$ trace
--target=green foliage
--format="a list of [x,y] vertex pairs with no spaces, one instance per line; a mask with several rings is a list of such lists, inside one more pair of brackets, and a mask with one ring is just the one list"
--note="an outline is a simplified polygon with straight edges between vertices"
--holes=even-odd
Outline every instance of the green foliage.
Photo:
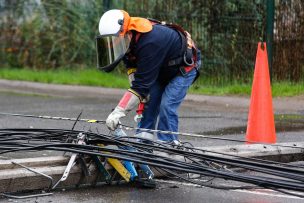
[[[1,63],[11,67],[30,67],[37,70],[64,67],[79,67],[95,66],[96,62],[95,47],[95,37],[98,33],[98,20],[105,11],[112,8],[123,9],[129,12],[131,16],[149,17],[179,24],[189,31],[203,53],[203,66],[201,72],[207,80],[213,80],[210,84],[219,85],[236,80],[246,83],[250,82],[254,66],[256,50],[258,41],[265,39],[266,0],[192,0],[188,1],[180,0],[59,0],[24,0],[20,1],[2,0],[0,7],[0,34],[1,48],[0,57]],[[273,78],[279,80],[302,81],[304,74],[304,62],[303,53],[304,41],[303,37],[304,27],[304,1],[297,0],[291,1],[277,0],[276,6],[274,40]],[[120,73],[125,71],[121,68]]]
[[26,0],[24,1],[18,1],[7,8],[7,19],[0,22],[3,27],[3,32],[0,34],[5,38],[4,53],[7,65],[14,67],[23,66],[33,67],[37,69],[43,69],[54,68],[62,66],[71,66],[75,64],[80,64],[91,65],[95,64],[95,37],[97,33],[97,29],[98,21],[103,12],[103,7],[101,1],[90,1],[75,0],[71,1],[63,0],[42,0],[40,5],[35,1]]

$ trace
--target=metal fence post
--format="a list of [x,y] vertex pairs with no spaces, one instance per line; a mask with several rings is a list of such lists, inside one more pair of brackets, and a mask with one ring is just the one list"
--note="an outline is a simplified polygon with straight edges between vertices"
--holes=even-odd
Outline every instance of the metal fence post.
[[275,4],[275,1],[273,0],[267,0],[266,4],[267,9],[267,13],[266,30],[266,38],[268,57],[269,67],[270,75],[270,79],[272,82],[273,72],[272,66],[273,58],[273,41],[274,23]]
[[111,7],[111,1],[113,0],[103,0],[104,11],[108,11]]

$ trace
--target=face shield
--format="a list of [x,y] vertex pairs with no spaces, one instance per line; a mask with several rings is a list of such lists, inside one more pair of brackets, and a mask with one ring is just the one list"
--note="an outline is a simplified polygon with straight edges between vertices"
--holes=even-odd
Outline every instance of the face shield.
[[129,48],[129,47],[131,40],[131,36],[128,32],[123,36],[119,35],[117,36],[109,35],[101,36],[97,36],[96,39],[97,61],[98,70],[99,69],[108,72],[112,71],[119,63],[122,59]]

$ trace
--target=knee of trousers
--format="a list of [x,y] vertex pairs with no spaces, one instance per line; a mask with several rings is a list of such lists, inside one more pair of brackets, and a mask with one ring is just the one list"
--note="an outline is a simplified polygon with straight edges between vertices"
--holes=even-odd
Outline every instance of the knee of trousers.
[[176,115],[177,117],[177,110],[174,108],[171,107],[173,106],[168,103],[164,103],[166,102],[162,103],[161,102],[160,109],[160,114],[167,114],[173,116],[175,116]]

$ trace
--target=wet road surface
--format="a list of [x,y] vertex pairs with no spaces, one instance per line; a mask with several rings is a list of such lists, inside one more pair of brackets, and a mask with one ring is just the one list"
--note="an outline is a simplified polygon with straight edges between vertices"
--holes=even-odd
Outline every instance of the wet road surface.
[[[10,200],[10,202],[23,202],[46,203],[64,203],[68,202],[73,203],[84,203],[123,202],[142,202],[161,203],[166,202],[171,203],[190,203],[213,202],[254,203],[272,203],[270,202],[291,203],[293,202],[298,203],[303,202],[303,199],[274,192],[265,190],[247,191],[238,191],[218,190],[207,188],[200,188],[189,185],[182,185],[161,183],[161,185],[156,189],[151,190],[147,189],[142,189],[131,187],[127,185],[119,186],[103,186],[92,188],[82,188],[55,192],[55,194],[51,196],[27,199],[23,200]],[[8,202],[10,199],[1,200],[0,198],[0,202]]]
[[[63,191],[56,191],[53,196],[20,200],[0,199],[0,202],[114,202],[249,202],[303,202],[303,200],[297,198],[267,190],[249,191],[230,191],[207,188],[200,188],[190,184],[181,185],[173,182],[174,183],[158,183],[157,189],[153,190],[146,190],[125,185],[116,186],[101,186],[93,188],[88,188],[74,189]],[[116,105],[120,97],[119,95],[108,96],[104,97],[88,97],[84,94],[65,97],[66,96],[47,96],[49,95],[11,93],[2,91],[0,94],[0,112],[71,117],[76,117],[82,111],[82,118],[88,118],[104,120],[110,112]],[[180,110],[180,131],[196,133],[206,135],[237,139],[244,140],[246,131],[247,117],[247,107],[240,107],[215,104],[205,104],[200,102],[190,101],[186,101],[182,106]],[[285,108],[281,111],[276,111],[277,138],[279,142],[304,141],[304,108],[289,110]],[[72,128],[74,122],[45,120],[40,119],[0,116],[0,128]],[[230,144],[241,144],[239,143],[206,139],[186,137],[179,137],[184,141],[189,141],[196,146],[218,146]],[[90,129],[93,130],[97,129],[101,132],[108,133],[107,127],[100,125],[90,125],[82,123],[77,123],[76,129],[86,130]],[[121,121],[125,124],[134,126],[133,118],[134,114],[131,114]],[[31,153],[24,155],[13,155],[19,157],[37,156]],[[43,156],[51,155],[51,152],[43,152]]]

